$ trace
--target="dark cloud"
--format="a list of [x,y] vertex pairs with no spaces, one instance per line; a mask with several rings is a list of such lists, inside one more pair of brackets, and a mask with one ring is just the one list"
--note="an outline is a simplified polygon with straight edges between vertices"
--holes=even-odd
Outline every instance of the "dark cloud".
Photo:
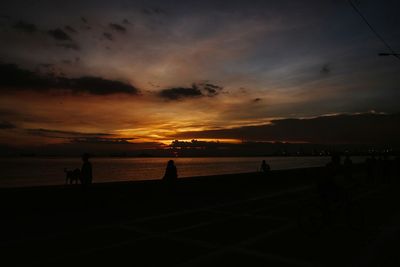
[[259,98],[254,98],[256,99],[251,100],[256,103],[261,101],[263,99]]
[[273,120],[271,124],[256,126],[249,126],[230,129],[204,131],[198,132],[186,132],[173,137],[178,138],[190,139],[194,138],[235,139],[257,141],[273,141],[302,142],[326,144],[400,144],[400,113],[387,115],[381,114],[365,113],[367,114],[347,115],[325,116],[308,119],[287,119]]
[[124,27],[118,24],[114,23],[110,23],[109,25],[111,29],[112,29],[118,32],[122,33],[126,33],[127,29]]
[[11,17],[7,15],[0,15],[0,19],[9,20],[11,20]]
[[112,34],[105,32],[104,31],[103,35],[107,40],[112,41],[113,41],[113,37]]
[[160,85],[150,82],[148,82],[149,85],[153,87],[159,88],[160,86]]
[[71,131],[56,130],[52,129],[46,129],[40,128],[38,129],[25,129],[25,131],[31,135],[45,137],[57,138],[66,139],[87,138],[94,138],[92,137],[101,138],[105,138],[113,135],[106,133],[87,133]]
[[46,63],[42,63],[37,65],[40,67],[45,68],[46,68],[46,69],[54,67],[54,64]]
[[68,25],[67,24],[64,28],[65,30],[71,33],[77,33],[77,31],[72,27]]
[[223,90],[223,87],[216,85],[208,83],[203,83],[205,84],[201,84],[197,85],[200,86],[206,94],[208,96],[214,96],[218,94],[219,94],[219,92]]
[[88,23],[87,19],[85,17],[81,17],[81,21],[86,24]]
[[203,96],[202,92],[196,87],[188,88],[180,87],[176,87],[178,88],[171,88],[162,90],[159,92],[159,96],[166,99],[171,100],[179,100],[185,98],[190,98],[199,97]]
[[13,124],[9,122],[5,121],[0,121],[0,130],[11,129],[13,129],[17,127]]
[[218,95],[223,89],[223,88],[224,87],[209,83],[196,83],[198,84],[193,84],[193,87],[197,88],[202,92],[203,96],[213,97]]
[[102,144],[129,144],[129,141],[136,139],[132,137],[126,138],[114,137],[114,135],[106,133],[86,133],[82,132],[68,131],[49,129],[44,129],[38,128],[40,129],[24,129],[30,135],[44,137],[62,139],[67,139],[71,143],[79,143]]
[[156,15],[165,14],[167,13],[166,10],[158,7],[154,7],[150,8],[144,8],[142,9],[142,13],[146,15]]
[[123,19],[122,23],[128,25],[130,25],[131,24],[129,20],[127,19]]
[[109,80],[98,77],[83,77],[75,79],[65,79],[66,88],[71,88],[75,91],[80,92],[87,92],[93,94],[101,95],[105,95],[119,93],[134,94],[138,94],[139,90],[131,85],[119,81]]
[[98,77],[91,77],[69,78],[45,75],[42,75],[35,72],[19,68],[17,65],[11,64],[0,64],[0,92],[9,91],[17,89],[22,90],[48,91],[56,89],[67,90],[73,93],[88,93],[98,95],[105,95],[121,93],[137,95],[140,91],[132,85],[118,81],[105,79]]
[[152,13],[151,9],[145,8],[143,10],[142,8],[142,13],[146,15],[152,15]]
[[80,138],[75,138],[71,140],[71,142],[76,143],[80,143],[99,144],[130,144],[130,142],[128,142],[137,138],[113,138],[93,137],[82,137]]
[[80,46],[78,44],[72,43],[67,43],[65,44],[57,44],[57,46],[62,47],[66,49],[69,49],[78,51],[80,50]]
[[20,20],[21,21],[19,21],[13,25],[13,28],[18,30],[21,31],[28,33],[34,33],[38,30],[37,29],[36,25],[31,23]]
[[61,41],[71,41],[72,39],[66,32],[59,28],[56,29],[48,31],[48,34],[55,39]]
[[11,64],[0,64],[0,90],[12,88],[33,88],[31,89],[47,88],[51,86],[51,79],[43,77],[31,71],[19,68],[17,65]]
[[162,98],[170,100],[178,100],[186,98],[192,98],[208,96],[209,97],[213,97],[219,94],[223,89],[223,87],[216,85],[215,85],[208,83],[200,83],[198,84],[193,84],[192,87],[184,88],[186,87],[179,87],[164,89],[160,91],[158,95]]
[[322,75],[323,74],[329,74],[331,72],[331,68],[329,64],[324,64],[320,71]]

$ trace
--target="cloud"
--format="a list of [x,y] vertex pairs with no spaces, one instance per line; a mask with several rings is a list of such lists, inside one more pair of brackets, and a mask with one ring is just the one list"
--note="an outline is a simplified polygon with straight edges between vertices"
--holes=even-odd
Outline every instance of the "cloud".
[[331,68],[329,64],[324,64],[320,71],[321,74],[329,74],[331,72]]
[[41,76],[31,71],[22,69],[16,65],[12,64],[0,64],[0,89],[13,88],[31,88],[33,89],[49,87],[51,83],[50,79]]
[[57,40],[62,41],[72,41],[72,39],[66,32],[59,28],[53,30],[49,30],[47,33],[52,37]]
[[76,143],[80,143],[99,144],[130,144],[130,142],[128,142],[137,138],[113,138],[93,137],[81,137],[79,138],[75,138],[71,140],[71,142]]
[[110,23],[109,25],[111,29],[112,29],[118,32],[122,33],[126,33],[127,29],[124,27],[118,24],[114,23]]
[[37,29],[36,25],[31,23],[20,20],[21,21],[19,21],[13,25],[13,28],[23,32],[30,33],[34,33],[38,30]]
[[150,8],[144,8],[142,9],[142,13],[146,15],[157,15],[164,14],[168,13],[164,9],[157,7],[154,7]]
[[169,100],[180,100],[186,98],[206,97],[205,96],[211,97],[215,96],[219,94],[219,92],[223,90],[223,87],[216,85],[215,85],[208,83],[201,83],[197,84],[193,84],[192,87],[179,87],[164,89],[158,92],[159,97]]
[[105,32],[104,31],[103,36],[110,41],[113,41],[113,37],[112,34]]
[[5,121],[0,121],[0,130],[11,129],[13,129],[17,127],[13,124],[9,122]]
[[260,102],[262,99],[260,98],[256,98],[252,100],[254,103]]
[[65,49],[69,49],[78,51],[80,50],[80,46],[74,43],[69,43],[65,44],[57,44],[57,46],[65,48]]
[[223,87],[216,85],[208,83],[205,83],[197,85],[203,88],[203,91],[205,91],[207,96],[214,96],[218,94],[219,94],[219,92],[223,90]]
[[123,19],[122,23],[128,25],[130,25],[131,24],[129,20],[125,18],[126,19]]
[[37,129],[25,129],[25,131],[31,135],[44,137],[59,138],[66,139],[87,138],[94,138],[92,137],[101,138],[105,138],[113,135],[106,133],[87,133],[72,131],[57,130],[51,129],[47,129],[39,128]]
[[71,131],[58,130],[50,129],[44,129],[40,128],[38,129],[24,129],[26,133],[32,136],[49,138],[56,139],[65,139],[67,143],[76,144],[130,144],[130,140],[134,140],[137,138],[131,137],[124,138],[116,137],[112,134],[106,133],[91,133]]
[[72,27],[68,25],[67,24],[64,28],[65,30],[71,33],[77,33],[77,31]]
[[121,93],[136,95],[140,92],[136,87],[129,84],[114,80],[110,80],[99,77],[91,77],[89,76],[77,78],[70,78],[42,75],[35,72],[19,68],[17,65],[11,64],[0,64],[0,92],[8,91],[17,89],[22,90],[49,91],[56,89],[67,90],[73,93],[87,93],[97,95],[105,95]]
[[46,68],[46,69],[54,67],[54,64],[46,63],[41,63],[37,65],[40,67],[45,68]]
[[272,141],[301,142],[325,144],[400,144],[400,113],[396,114],[381,114],[363,113],[365,114],[323,116],[309,119],[284,119],[274,120],[269,124],[254,126],[249,126],[227,129],[180,133],[172,138],[190,139],[195,138],[223,139],[233,139],[255,141]]
[[159,96],[166,99],[171,100],[177,100],[185,98],[191,98],[203,96],[201,91],[197,88],[196,87],[188,88],[181,87],[178,87],[174,88],[164,89],[159,92]]
[[115,93],[138,94],[139,90],[131,85],[119,81],[109,80],[98,77],[91,77],[83,77],[75,79],[64,79],[65,81],[66,88],[71,88],[75,91],[86,92],[93,94],[101,95],[105,95]]
[[11,20],[11,17],[7,15],[2,15],[4,14],[0,15],[0,19],[9,20]]

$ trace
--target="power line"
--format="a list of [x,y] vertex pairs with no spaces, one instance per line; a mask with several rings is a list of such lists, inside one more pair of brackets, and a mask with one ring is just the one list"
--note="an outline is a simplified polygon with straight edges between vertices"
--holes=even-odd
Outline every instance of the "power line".
[[373,27],[368,21],[366,18],[352,1],[353,0],[348,0],[348,1],[352,7],[356,12],[363,20],[374,34],[375,34],[382,43],[390,50],[391,54],[400,60],[400,57],[394,50],[383,38]]

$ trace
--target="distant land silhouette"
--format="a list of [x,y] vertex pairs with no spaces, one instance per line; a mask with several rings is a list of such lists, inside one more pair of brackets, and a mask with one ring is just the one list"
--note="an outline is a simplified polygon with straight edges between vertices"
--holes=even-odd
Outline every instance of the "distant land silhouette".
[[79,144],[65,144],[47,145],[36,147],[15,148],[7,145],[0,145],[0,156],[20,156],[24,157],[47,156],[70,156],[75,157],[80,155],[86,151],[91,151],[94,156],[109,157],[214,157],[227,157],[231,156],[235,157],[258,156],[328,156],[330,151],[335,150],[344,153],[349,153],[353,155],[369,155],[372,151],[380,152],[396,152],[400,151],[400,145],[387,145],[383,144],[379,145],[373,144],[331,144],[288,143],[274,142],[246,142],[238,143],[210,142],[194,140],[188,142],[178,140],[167,146],[142,149],[137,149],[133,143],[132,147],[128,144],[123,146],[119,145],[108,144],[92,146],[83,143]]

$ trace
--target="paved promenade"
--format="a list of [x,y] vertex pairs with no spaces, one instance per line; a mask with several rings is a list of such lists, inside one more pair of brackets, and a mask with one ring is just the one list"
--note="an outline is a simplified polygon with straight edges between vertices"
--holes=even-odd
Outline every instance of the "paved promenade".
[[[302,172],[283,175],[289,180],[284,183],[274,181],[281,173],[268,178],[255,174],[239,175],[221,178],[220,182],[212,185],[204,179],[182,182],[174,192],[167,191],[157,183],[142,185],[135,184],[99,185],[84,193],[78,188],[67,187],[18,190],[3,194],[2,201],[3,215],[1,233],[1,261],[3,266],[400,266],[396,250],[400,236],[399,227],[400,217],[399,207],[400,199],[396,184],[380,184],[368,185],[357,183],[349,189],[352,199],[362,210],[365,223],[361,229],[352,229],[344,218],[338,216],[312,236],[299,227],[299,213],[318,200],[315,184],[316,173]],[[362,181],[363,177],[361,173],[355,180]],[[303,183],[295,180],[303,177]],[[232,182],[224,186],[226,179]]]

